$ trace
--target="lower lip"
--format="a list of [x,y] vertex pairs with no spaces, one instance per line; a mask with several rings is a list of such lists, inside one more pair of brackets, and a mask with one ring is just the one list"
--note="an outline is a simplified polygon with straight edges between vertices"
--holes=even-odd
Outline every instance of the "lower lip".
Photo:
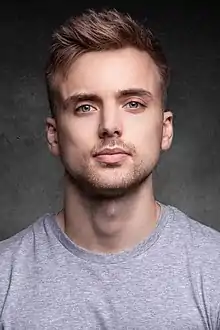
[[107,154],[99,155],[95,157],[99,162],[111,164],[122,162],[124,159],[128,157],[128,154],[120,153],[116,154]]

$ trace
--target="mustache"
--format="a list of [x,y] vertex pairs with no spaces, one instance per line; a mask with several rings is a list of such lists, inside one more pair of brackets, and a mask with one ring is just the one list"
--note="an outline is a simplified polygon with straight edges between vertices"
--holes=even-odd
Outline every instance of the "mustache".
[[92,154],[93,156],[99,153],[104,149],[106,148],[113,149],[113,148],[116,149],[116,148],[121,149],[126,153],[131,154],[129,155],[134,156],[136,153],[136,149],[134,145],[130,143],[125,143],[124,141],[117,139],[107,139],[109,140],[104,140],[102,141],[96,146],[92,149]]

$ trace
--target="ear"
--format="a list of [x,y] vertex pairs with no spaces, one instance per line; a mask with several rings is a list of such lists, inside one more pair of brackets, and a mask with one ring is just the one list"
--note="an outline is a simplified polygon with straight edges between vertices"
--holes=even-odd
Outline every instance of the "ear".
[[165,110],[163,114],[163,127],[161,145],[161,150],[164,151],[168,150],[171,146],[173,138],[173,115],[171,111]]
[[48,147],[53,156],[59,156],[60,153],[59,150],[58,138],[56,121],[54,118],[50,118],[50,117],[46,119],[46,135]]

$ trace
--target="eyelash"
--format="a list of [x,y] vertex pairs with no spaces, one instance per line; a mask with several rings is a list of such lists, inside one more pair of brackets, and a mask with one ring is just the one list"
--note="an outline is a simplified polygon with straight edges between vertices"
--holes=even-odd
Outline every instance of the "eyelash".
[[141,106],[141,108],[146,107],[146,105],[138,101],[130,101],[126,103],[125,106],[132,103],[135,103],[139,106],[136,108],[132,108],[135,109],[139,109]]
[[[89,104],[84,104],[80,106],[75,109],[76,114],[77,113],[81,112],[83,113],[85,112],[79,110],[86,106],[93,107]],[[86,110],[85,114],[87,112]]]
[[[122,107],[128,106],[126,105],[133,103],[135,103],[139,106],[136,108],[129,108],[131,109],[135,109],[133,110],[138,109],[141,107],[141,108],[146,107],[148,106],[138,101],[130,101],[126,103],[125,106]],[[80,113],[85,113],[82,111],[80,111],[83,107],[88,106],[91,108],[92,106],[89,104],[84,104],[80,106],[75,109],[76,114],[77,113],[82,112]],[[84,112],[87,113],[87,112],[88,111]],[[89,110],[88,112],[90,112]]]

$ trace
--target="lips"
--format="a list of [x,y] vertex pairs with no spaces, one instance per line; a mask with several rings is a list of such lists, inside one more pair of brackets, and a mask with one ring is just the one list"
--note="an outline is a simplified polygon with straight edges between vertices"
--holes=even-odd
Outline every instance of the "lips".
[[128,156],[128,151],[127,153],[124,149],[118,148],[106,148],[104,149],[99,152],[95,154],[96,157],[100,155],[108,155],[123,154],[127,154]]
[[94,155],[96,156],[95,157],[99,162],[111,164],[118,163],[122,162],[125,158],[129,156],[130,154],[123,149],[119,148],[107,148],[103,149]]

